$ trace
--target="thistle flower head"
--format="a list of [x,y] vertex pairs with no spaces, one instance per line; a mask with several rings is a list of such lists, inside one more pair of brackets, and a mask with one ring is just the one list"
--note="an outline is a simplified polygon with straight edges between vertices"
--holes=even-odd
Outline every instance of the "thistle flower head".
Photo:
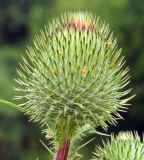
[[121,159],[128,160],[143,160],[144,158],[144,144],[143,140],[141,141],[139,136],[138,136],[137,132],[133,134],[132,132],[120,132],[117,137],[112,136],[111,139],[112,140],[105,143],[103,148],[99,147],[97,147],[94,160],[100,160],[98,159],[105,160],[123,160]]
[[126,98],[126,96],[130,91],[123,88],[129,83],[128,68],[124,68],[124,58],[121,54],[121,50],[117,48],[117,42],[107,24],[104,23],[94,16],[90,14],[81,12],[74,13],[69,13],[63,14],[60,18],[55,20],[43,29],[39,35],[35,37],[33,46],[27,48],[27,58],[23,58],[21,65],[22,70],[18,70],[19,77],[16,81],[20,84],[17,90],[23,92],[23,96],[18,96],[18,98],[25,98],[24,106],[27,110],[27,114],[31,116],[31,120],[38,121],[43,124],[48,124],[49,127],[53,129],[58,126],[62,127],[67,125],[70,123],[80,127],[88,123],[93,127],[100,125],[106,128],[107,124],[106,121],[115,122],[116,118],[121,116],[116,111],[123,109],[123,105],[125,105],[130,98]]

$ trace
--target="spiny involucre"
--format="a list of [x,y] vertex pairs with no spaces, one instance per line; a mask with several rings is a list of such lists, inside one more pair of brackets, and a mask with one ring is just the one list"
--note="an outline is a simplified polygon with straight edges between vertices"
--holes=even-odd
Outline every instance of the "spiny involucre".
[[70,123],[76,126],[82,127],[83,125],[88,124],[93,127],[100,125],[107,128],[107,122],[116,122],[114,121],[121,116],[116,112],[119,110],[123,110],[125,105],[130,98],[126,97],[126,96],[131,90],[124,89],[129,82],[128,68],[124,68],[124,58],[121,54],[121,50],[117,48],[117,42],[110,30],[107,24],[103,23],[99,19],[88,13],[78,12],[73,13],[65,13],[60,18],[55,20],[43,29],[39,35],[35,37],[33,46],[27,48],[27,58],[23,58],[23,63],[21,63],[21,70],[18,70],[19,77],[16,81],[20,84],[17,90],[23,92],[23,96],[18,96],[18,98],[25,98],[24,106],[27,110],[27,114],[30,115],[31,119],[35,121],[39,121],[42,125],[47,124],[52,130],[59,126],[61,127],[66,126]]
[[132,132],[120,132],[116,137],[112,136],[111,139],[111,141],[106,141],[108,142],[104,143],[104,147],[103,148],[99,147],[97,147],[94,160],[143,160],[144,158],[144,144],[143,140],[141,141],[139,136],[138,136],[137,132],[133,134]]

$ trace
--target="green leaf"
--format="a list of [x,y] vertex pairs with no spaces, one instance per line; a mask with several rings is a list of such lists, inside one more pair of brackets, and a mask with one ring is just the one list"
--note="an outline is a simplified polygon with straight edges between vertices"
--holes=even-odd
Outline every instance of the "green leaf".
[[10,107],[18,110],[22,112],[26,112],[26,109],[23,108],[11,102],[10,102],[0,99],[0,103],[6,105]]

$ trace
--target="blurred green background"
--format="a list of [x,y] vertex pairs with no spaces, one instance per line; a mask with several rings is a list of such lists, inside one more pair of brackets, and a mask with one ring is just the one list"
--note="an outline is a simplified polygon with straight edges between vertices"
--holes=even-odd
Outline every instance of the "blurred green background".
[[[89,11],[101,17],[101,19],[109,23],[115,35],[118,39],[118,43],[121,48],[123,48],[123,53],[126,57],[127,63],[130,67],[131,83],[129,87],[133,88],[133,92],[136,93],[136,97],[131,101],[132,105],[127,112],[122,114],[125,120],[120,120],[117,126],[110,126],[107,132],[114,132],[116,133],[121,130],[138,130],[139,134],[142,134],[144,127],[144,94],[143,90],[144,86],[144,0],[0,0],[0,98],[15,102],[12,98],[14,97],[15,93],[12,87],[16,85],[13,79],[17,77],[16,70],[17,67],[22,55],[25,55],[25,50],[26,46],[32,44],[32,40],[35,34],[51,19],[58,16],[65,11]],[[28,122],[28,118],[21,113],[12,109],[10,109],[6,106],[0,105],[0,160],[36,160],[37,156],[41,160],[48,160],[48,154],[45,148],[40,143],[39,139],[44,139],[44,135],[41,132],[41,128],[39,125]],[[94,142],[91,143],[81,151],[85,155],[83,160],[87,160],[91,155],[91,151],[93,150],[96,143],[100,143],[102,136],[97,136]],[[85,140],[92,138],[88,137]]]

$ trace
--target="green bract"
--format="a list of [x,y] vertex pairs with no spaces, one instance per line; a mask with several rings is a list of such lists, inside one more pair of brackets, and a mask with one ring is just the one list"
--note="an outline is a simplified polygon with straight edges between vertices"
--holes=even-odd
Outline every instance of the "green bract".
[[47,124],[51,129],[55,129],[57,127],[66,127],[69,123],[73,126],[81,127],[86,124],[88,124],[93,127],[100,125],[106,128],[107,126],[106,122],[115,122],[116,118],[120,118],[120,115],[116,111],[124,109],[123,105],[125,105],[130,98],[126,98],[126,96],[131,90],[124,89],[127,84],[129,83],[128,68],[123,67],[125,62],[123,56],[121,56],[121,50],[117,48],[117,42],[110,30],[107,24],[102,22],[97,18],[87,13],[78,12],[74,13],[69,13],[63,14],[60,18],[55,20],[43,29],[39,35],[35,37],[33,46],[27,48],[27,57],[23,58],[23,62],[21,64],[21,70],[18,70],[19,77],[16,81],[20,84],[17,90],[23,92],[23,95],[18,96],[18,98],[25,98],[24,106],[27,110],[27,114],[30,115],[31,119],[35,121],[39,121],[42,125]]
[[94,160],[143,160],[144,158],[144,143],[142,139],[142,143],[140,139],[140,138],[137,133],[134,134],[130,132],[120,132],[118,136],[114,138],[114,136],[111,137],[111,141],[109,141],[106,143],[104,143],[104,148],[98,147],[97,147]]

